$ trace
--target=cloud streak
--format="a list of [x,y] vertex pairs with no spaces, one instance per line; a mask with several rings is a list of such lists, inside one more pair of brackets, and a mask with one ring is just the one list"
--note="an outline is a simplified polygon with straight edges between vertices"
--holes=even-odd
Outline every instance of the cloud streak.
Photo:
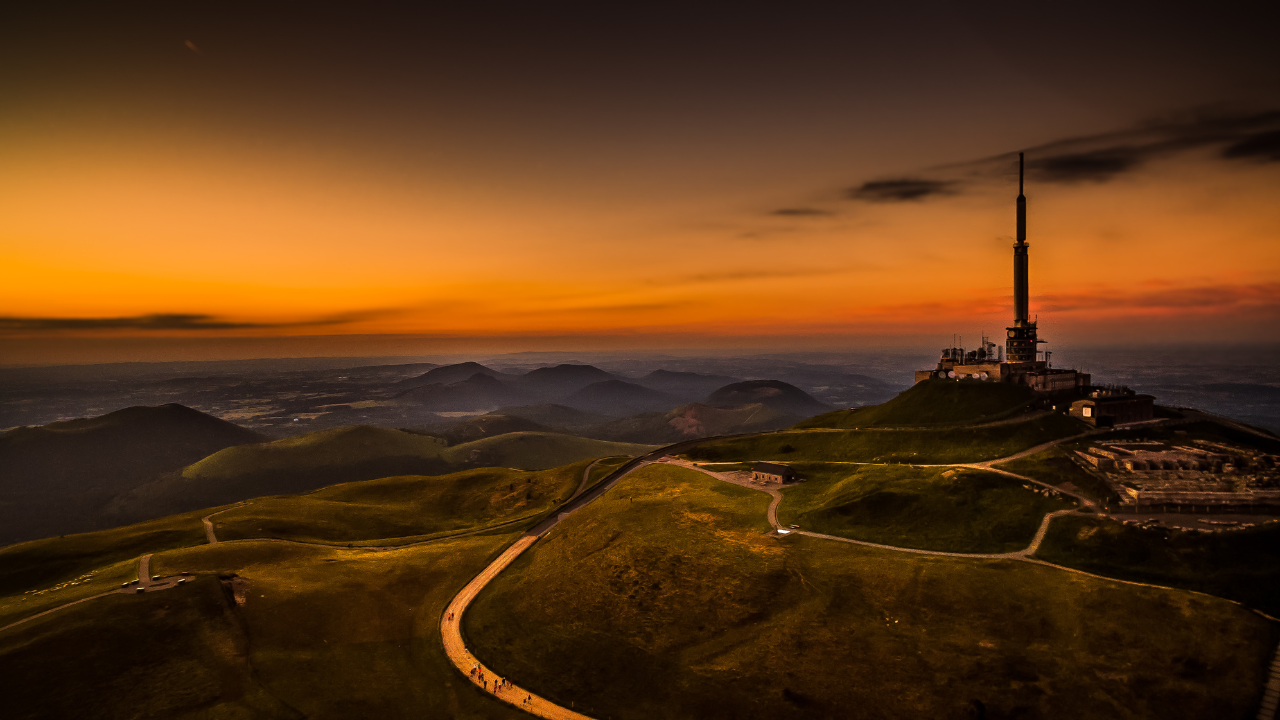
[[932,197],[955,194],[956,181],[921,178],[900,178],[865,182],[858,186],[848,189],[845,194],[848,199],[879,203],[918,201]]
[[835,214],[829,211],[816,208],[804,207],[791,207],[774,210],[768,214],[783,217],[828,217]]
[[32,317],[0,316],[0,334],[47,333],[86,331],[210,331],[276,329],[335,326],[356,322],[385,314],[391,311],[361,311],[308,320],[272,323],[250,322],[228,320],[205,314],[187,314],[167,313],[103,318],[71,317]]
[[[1107,182],[1138,170],[1149,161],[1199,149],[1213,149],[1215,158],[1229,162],[1250,161],[1263,163],[1280,162],[1280,110],[1228,115],[1198,115],[1179,120],[1150,123],[1115,132],[1061,139],[1026,149],[1028,180],[1033,183],[1070,184]],[[919,202],[961,193],[969,186],[988,182],[994,178],[1007,176],[1016,163],[1016,152],[997,155],[939,167],[919,176],[867,181],[843,191],[846,199],[876,203]]]

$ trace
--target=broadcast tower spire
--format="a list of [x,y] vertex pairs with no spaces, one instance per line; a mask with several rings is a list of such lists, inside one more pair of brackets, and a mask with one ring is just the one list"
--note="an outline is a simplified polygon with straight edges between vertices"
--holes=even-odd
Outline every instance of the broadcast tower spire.
[[1035,362],[1037,358],[1037,339],[1036,324],[1029,318],[1029,274],[1028,245],[1026,241],[1026,199],[1024,193],[1024,154],[1019,152],[1019,194],[1016,199],[1016,241],[1014,245],[1014,303],[1015,315],[1013,327],[1008,328],[1008,339],[1006,345],[1006,357],[1008,362]]

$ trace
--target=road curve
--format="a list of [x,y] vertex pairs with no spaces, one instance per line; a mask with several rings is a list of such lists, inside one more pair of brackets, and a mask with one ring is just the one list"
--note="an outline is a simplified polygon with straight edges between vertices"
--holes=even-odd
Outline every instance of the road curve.
[[[483,682],[488,682],[488,689],[496,697],[536,716],[557,720],[592,720],[587,716],[556,704],[514,684],[495,693],[492,689],[492,680],[498,676],[480,662],[466,647],[460,631],[463,616],[470,603],[483,588],[515,559],[565,518],[601,496],[625,477],[669,454],[676,453],[705,441],[737,436],[723,436],[686,441],[665,447],[634,459],[619,468],[594,488],[582,494],[576,494],[561,509],[525,534],[485,568],[456,595],[445,610],[440,622],[440,629],[445,652],[456,668],[473,683],[483,687]],[[478,668],[475,676],[471,672],[473,668]]]

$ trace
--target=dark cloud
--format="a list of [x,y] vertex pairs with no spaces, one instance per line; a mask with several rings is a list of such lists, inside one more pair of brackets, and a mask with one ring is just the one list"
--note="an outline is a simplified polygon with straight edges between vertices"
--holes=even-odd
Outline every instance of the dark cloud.
[[[1151,122],[1122,131],[1064,139],[1025,149],[1028,181],[1051,183],[1105,182],[1136,170],[1149,161],[1187,151],[1204,148],[1220,148],[1219,156],[1225,159],[1249,159],[1265,161],[1280,161],[1280,111],[1251,113],[1189,115],[1180,119]],[[983,177],[999,176],[1006,177],[1016,170],[1017,153],[1005,153],[997,156],[935,168],[940,173],[964,173],[969,178],[953,182],[958,187],[967,182],[980,182]]]
[[252,323],[221,320],[209,315],[193,314],[153,314],[140,316],[103,318],[0,317],[0,332],[29,332],[87,330],[147,330],[160,331],[183,330],[225,330],[300,327],[342,324],[356,319],[356,315],[287,323]]
[[833,215],[832,212],[816,208],[802,207],[793,207],[791,208],[783,208],[772,211],[770,214],[775,216],[790,217],[824,217]]
[[1030,172],[1035,179],[1047,182],[1068,183],[1088,181],[1099,182],[1108,180],[1139,165],[1147,154],[1146,149],[1138,147],[1114,147],[1095,151],[1060,154],[1033,160],[1028,163]]
[[953,194],[956,183],[952,181],[935,180],[922,178],[905,178],[889,180],[870,181],[848,190],[845,195],[850,199],[872,202],[897,202],[922,200],[934,196]]
[[1229,145],[1222,152],[1223,157],[1233,159],[1254,159],[1273,162],[1280,162],[1280,129],[1271,131],[1259,133]]

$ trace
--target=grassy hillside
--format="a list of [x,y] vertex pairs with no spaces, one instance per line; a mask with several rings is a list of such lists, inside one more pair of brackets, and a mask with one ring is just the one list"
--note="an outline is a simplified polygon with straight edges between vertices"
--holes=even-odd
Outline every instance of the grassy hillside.
[[632,458],[628,456],[617,456],[601,459],[591,470],[587,485],[583,491],[584,493],[597,485],[604,480],[611,474],[631,460]]
[[988,717],[1243,718],[1255,710],[1276,632],[1267,621],[1229,602],[1171,590],[1130,586],[1025,563],[914,556],[795,536],[777,540],[765,534],[766,495],[721,483],[681,468],[653,466],[623,481],[600,500],[574,514],[494,580],[464,617],[464,629],[474,652],[498,673],[596,718],[684,718],[971,717],[980,702]]
[[504,468],[482,468],[441,476],[405,476],[332,486],[307,495],[261,498],[218,515],[213,519],[219,539],[278,538],[325,543],[401,544],[444,533],[457,532],[523,518],[537,517],[568,499],[577,487],[591,459],[546,471],[521,471]]
[[181,475],[163,478],[116,500],[115,506],[123,517],[150,517],[202,507],[226,504],[264,495],[303,493],[332,484],[406,475],[441,475],[467,468],[495,466],[531,470],[556,467],[587,458],[643,452],[646,448],[552,433],[521,432],[505,434],[447,448],[444,439],[404,431],[364,426],[354,426],[321,431],[267,443],[228,448],[184,469]]
[[493,412],[461,420],[440,433],[450,444],[454,445],[513,432],[545,432],[551,429],[525,418]]
[[791,425],[800,417],[758,403],[732,408],[718,408],[699,403],[692,403],[664,413],[644,413],[598,425],[582,432],[593,437],[622,441],[667,444],[689,439],[714,435],[770,431]]
[[733,407],[760,403],[779,411],[805,417],[828,411],[832,407],[817,400],[799,388],[788,383],[776,380],[752,380],[729,384],[710,394],[706,400],[706,404],[719,407]]
[[883,404],[850,410],[839,410],[814,417],[797,424],[796,428],[842,428],[937,426],[984,423],[1011,417],[1027,409],[1035,396],[1029,388],[1007,383],[971,382],[934,379],[916,384],[893,399]]
[[669,409],[679,403],[679,398],[638,384],[613,379],[591,384],[568,395],[563,401],[565,405],[588,412],[614,417]]
[[846,466],[815,463],[798,463],[793,465],[806,482],[783,490],[784,498],[777,511],[782,524],[797,524],[806,530],[888,545],[955,552],[997,553],[1021,550],[1030,543],[1046,512],[1074,507],[1074,503],[1052,498],[1026,488],[1023,482],[996,473],[962,469],[934,468],[914,468],[907,466]]
[[507,467],[530,470],[552,468],[587,458],[624,454],[637,456],[655,448],[650,445],[612,442],[556,433],[536,432],[516,432],[480,440],[449,448],[444,453],[444,457],[456,466]]
[[0,548],[0,596],[53,586],[104,566],[139,556],[147,552],[204,543],[205,537],[201,520],[203,510],[113,529],[31,541]]
[[[408,718],[513,719],[523,715],[468,684],[450,665],[442,652],[437,623],[449,599],[515,536],[511,533],[472,537],[385,553],[265,542],[207,545],[155,555],[152,566],[162,575],[186,569],[199,575],[192,585],[140,596],[115,595],[71,608],[0,635],[0,670],[6,679],[5,717],[198,718]],[[243,585],[243,604],[236,603],[218,576],[235,574]]]
[[540,405],[518,406],[501,408],[494,412],[507,416],[525,419],[539,424],[549,428],[566,428],[570,429],[587,427],[598,424],[606,420],[605,416],[585,412],[557,404],[544,404]]
[[259,442],[265,438],[246,429],[180,405],[172,404],[155,407],[131,407],[98,417],[55,423],[41,427],[19,428],[0,435],[0,544],[52,535],[91,530],[108,524],[99,511],[116,494],[141,486],[161,473],[174,471],[228,446]]
[[1075,463],[1070,457],[1077,443],[1066,443],[1040,453],[1016,460],[998,464],[1000,469],[1028,477],[1073,491],[1101,503],[1114,503],[1118,498],[1104,482],[1095,477]]
[[1112,577],[1186,588],[1234,599],[1275,616],[1280,615],[1280,529],[1277,525],[1209,534],[1162,528],[1140,528],[1104,518],[1071,516],[1055,520],[1036,556],[1047,561]]
[[1049,441],[1083,432],[1087,428],[1081,422],[1055,414],[1020,423],[977,429],[949,428],[892,431],[851,431],[795,430],[707,442],[689,451],[688,456],[696,460],[720,462],[756,460],[886,462],[930,464],[975,462],[1000,458]]
[[319,470],[336,466],[348,466],[391,458],[438,459],[446,445],[438,438],[371,426],[350,426],[314,432],[270,442],[228,449],[205,458],[183,469],[183,478],[231,482],[251,472],[264,473],[295,473]]
[[139,718],[245,717],[264,718],[299,718],[303,716],[265,691],[245,656],[251,642],[214,577],[203,577],[178,590],[134,596],[114,595],[82,604],[0,634],[0,673],[5,679],[4,716],[14,720],[58,717]]

